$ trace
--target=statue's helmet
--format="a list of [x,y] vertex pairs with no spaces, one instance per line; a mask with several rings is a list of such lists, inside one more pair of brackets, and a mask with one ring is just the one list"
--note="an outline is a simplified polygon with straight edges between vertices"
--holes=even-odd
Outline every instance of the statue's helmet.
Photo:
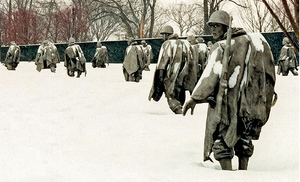
[[191,44],[195,44],[196,43],[196,39],[194,35],[189,35],[187,38],[187,39]]
[[142,39],[141,44],[146,44],[146,42],[147,41],[143,40]]
[[290,42],[288,38],[286,37],[284,37],[282,43],[284,45],[291,43]]
[[212,41],[208,41],[207,44],[208,46],[212,46],[213,45]]
[[207,25],[209,25],[209,26],[213,23],[217,23],[225,25],[228,27],[229,25],[230,18],[229,14],[225,11],[221,10],[217,11],[216,11],[212,13],[210,17],[208,23],[207,21]]
[[160,33],[161,34],[173,34],[174,32],[173,27],[169,25],[167,25],[163,27]]
[[129,37],[129,38],[127,42],[129,46],[133,41],[134,43],[134,38],[133,37]]
[[69,44],[74,44],[75,42],[75,40],[72,36],[69,40]]
[[205,41],[202,37],[198,37],[197,40],[198,43],[205,43]]
[[43,40],[42,43],[44,45],[48,44],[48,40]]

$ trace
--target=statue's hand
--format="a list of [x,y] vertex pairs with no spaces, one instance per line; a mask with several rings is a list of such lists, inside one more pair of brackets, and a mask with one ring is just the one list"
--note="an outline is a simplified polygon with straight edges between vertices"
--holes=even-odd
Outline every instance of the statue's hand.
[[191,99],[184,105],[183,112],[183,116],[185,116],[188,110],[191,109],[191,115],[193,115],[194,110],[196,103],[196,101],[192,99]]

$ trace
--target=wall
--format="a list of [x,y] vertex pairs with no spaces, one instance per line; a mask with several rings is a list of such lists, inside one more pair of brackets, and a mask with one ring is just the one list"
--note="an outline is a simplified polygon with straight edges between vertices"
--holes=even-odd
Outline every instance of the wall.
[[[110,63],[122,63],[124,58],[125,51],[127,46],[127,41],[105,41],[101,44],[107,47],[109,54],[109,59]],[[281,32],[275,32],[273,33],[262,33],[270,45],[274,58],[276,64],[278,59],[282,45],[282,40],[285,35]],[[34,61],[36,54],[39,45],[21,45],[21,61]],[[81,47],[83,51],[86,58],[87,62],[91,62],[95,52],[96,46],[96,42],[86,42],[82,43],[78,43]],[[145,39],[147,43],[152,46],[154,56],[153,63],[156,63],[161,45],[163,43],[163,39]],[[63,44],[55,44],[59,52],[61,61],[64,61],[64,51],[68,45],[67,43]],[[1,61],[4,61],[5,57],[8,47],[1,47]],[[212,36],[203,36],[205,42],[212,40]],[[294,39],[296,43],[297,41],[295,34],[291,33],[291,34]],[[139,44],[141,40],[137,40]],[[186,37],[181,37],[184,38]],[[298,59],[298,54],[297,57]]]

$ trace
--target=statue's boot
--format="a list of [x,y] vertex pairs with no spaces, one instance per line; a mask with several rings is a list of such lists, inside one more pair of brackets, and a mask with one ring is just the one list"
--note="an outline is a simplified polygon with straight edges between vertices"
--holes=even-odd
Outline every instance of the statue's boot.
[[294,76],[298,76],[298,72],[294,69],[293,68],[292,72]]
[[54,66],[50,66],[50,68],[51,72],[55,73],[56,70]]
[[223,158],[219,160],[219,162],[221,166],[222,170],[232,170],[232,162],[230,158]]
[[247,170],[248,162],[249,161],[249,157],[239,157],[239,170]]

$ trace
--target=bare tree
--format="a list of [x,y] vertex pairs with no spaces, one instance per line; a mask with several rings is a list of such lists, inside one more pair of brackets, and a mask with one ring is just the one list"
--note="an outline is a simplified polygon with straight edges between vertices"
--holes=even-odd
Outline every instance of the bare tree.
[[63,41],[63,42],[67,41],[70,37],[74,37],[76,41],[85,41],[87,40],[87,36],[88,28],[87,20],[84,8],[69,6],[61,10],[55,14],[55,21],[54,19],[55,27],[55,40],[58,41]]
[[[135,37],[139,37],[141,38],[145,36],[147,37],[144,32],[145,32],[144,28],[147,27],[151,27],[151,24],[155,24],[153,19],[154,17],[154,12],[156,0],[104,0],[94,0],[94,2],[96,9],[100,10],[97,16],[102,17],[104,13],[105,15],[108,14],[122,22],[122,27],[124,27],[129,36]],[[150,14],[148,13],[150,9]],[[146,31],[147,33],[151,31]],[[150,19],[150,24],[149,22]]]
[[55,13],[56,15],[58,11],[59,13],[62,3],[58,0],[53,0],[45,1],[41,0],[43,1],[39,1],[36,3],[36,7],[38,10],[39,14],[43,20],[44,21],[39,23],[44,23],[44,39],[49,39],[53,41],[56,41],[54,34],[55,28],[57,28],[53,26],[55,26]]
[[2,12],[6,18],[4,20],[5,26],[2,31],[4,33],[3,37],[3,41],[7,43],[13,40],[20,44],[37,43],[41,36],[43,27],[39,23],[41,20],[38,13],[34,7],[36,1],[32,0],[2,0]]
[[[298,41],[299,43],[299,0],[290,0],[289,2],[285,0],[281,0],[281,2],[284,8],[284,11],[282,11],[289,20],[294,31],[296,35]],[[275,12],[276,8],[278,11],[279,7],[276,5],[280,2],[276,2],[276,3],[272,0],[266,1],[268,0],[262,0],[263,2],[277,22],[281,29],[284,33],[289,39],[292,44],[296,50],[297,54],[299,51],[299,45],[295,42],[293,40],[289,33],[287,31],[288,28],[283,25],[282,21]],[[293,15],[292,13],[293,11]]]
[[201,13],[200,12],[195,4],[187,4],[179,3],[181,4],[176,4],[166,10],[169,15],[170,20],[174,21],[178,26],[180,31],[180,36],[181,36],[185,33],[187,33],[191,31],[197,25],[198,25],[201,20],[199,14]]
[[240,18],[245,29],[250,32],[265,32],[276,31],[280,28],[279,27],[277,23],[272,20],[274,20],[272,16],[269,11],[263,3],[262,1],[258,0],[240,0],[239,2],[245,7],[238,7]]
[[150,22],[149,33],[149,37],[153,37],[153,32],[155,20],[155,16],[156,12],[155,14],[156,4],[157,0],[152,0],[152,4],[150,0],[149,2],[150,12]]
[[118,30],[118,22],[115,21],[115,19],[112,19],[108,17],[104,17],[102,18],[97,20],[90,23],[89,30],[89,39],[92,40],[93,40],[95,37],[97,41],[106,40],[115,32]]
[[[165,9],[165,8],[158,6],[156,6],[155,10],[154,21],[155,23],[152,30],[153,32],[152,33],[153,36],[150,37],[161,37],[161,36],[160,32],[164,25],[165,25],[170,21],[169,19],[169,15],[168,15],[166,10]],[[152,29],[149,29],[150,32],[151,30]],[[149,30],[147,29],[146,27],[146,30]]]

